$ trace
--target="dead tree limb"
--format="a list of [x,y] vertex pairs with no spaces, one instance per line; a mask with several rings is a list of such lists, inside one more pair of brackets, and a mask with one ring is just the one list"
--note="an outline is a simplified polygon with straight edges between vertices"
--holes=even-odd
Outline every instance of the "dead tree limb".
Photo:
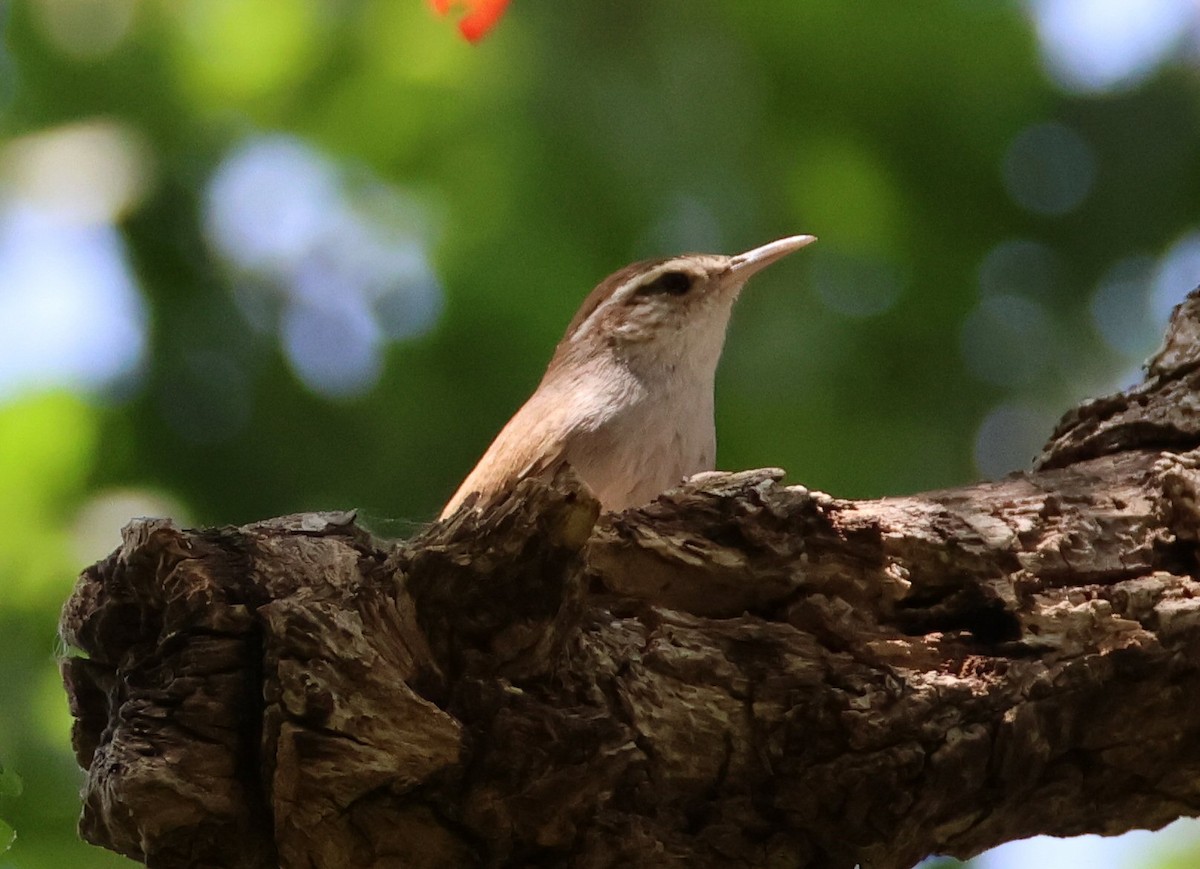
[[528,481],[483,514],[463,513],[398,546],[373,539],[346,514],[306,514],[238,528],[186,532],[163,520],[131,523],[122,548],[84,573],[62,615],[62,636],[79,654],[63,662],[79,761],[87,771],[81,829],[87,839],[158,867],[850,867],[904,869],[931,852],[967,857],[1004,841],[1036,834],[1118,833],[1200,811],[1200,295],[1180,306],[1143,385],[1068,413],[1033,471],[993,482],[902,498],[850,502],[782,483],[776,470],[706,476],[626,514],[603,516],[566,470],[549,481]]

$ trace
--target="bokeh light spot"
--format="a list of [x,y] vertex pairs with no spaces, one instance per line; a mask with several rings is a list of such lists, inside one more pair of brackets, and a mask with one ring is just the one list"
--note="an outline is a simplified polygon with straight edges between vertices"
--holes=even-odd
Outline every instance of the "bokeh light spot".
[[881,255],[893,254],[901,245],[899,234],[904,223],[902,198],[888,165],[870,147],[854,138],[832,138],[809,143],[795,158],[790,187],[796,210],[808,227],[819,228],[823,246]]
[[977,430],[974,447],[974,460],[979,473],[985,478],[994,479],[1015,471],[1027,469],[1048,439],[1054,421],[1052,417],[1022,403],[1010,402],[998,405],[987,414]]
[[62,219],[86,223],[113,222],[130,211],[144,198],[152,179],[151,151],[143,136],[131,127],[105,120],[91,120],[46,130],[13,140],[0,151],[0,174],[9,195],[57,215]]
[[93,60],[108,54],[120,45],[132,29],[137,0],[37,0],[32,5],[36,15],[36,19],[49,41],[60,51],[69,56],[81,60]]
[[441,312],[443,296],[427,251],[428,217],[414,198],[360,173],[352,175],[298,140],[279,135],[251,138],[224,160],[212,178],[206,201],[205,226],[211,244],[233,270],[237,305],[257,329],[277,329],[288,361],[299,378],[312,390],[330,396],[356,395],[372,388],[381,373],[386,342],[420,335],[433,326]]
[[1160,329],[1150,316],[1149,296],[1156,263],[1149,257],[1139,256],[1121,260],[1111,267],[1100,280],[1091,300],[1090,307],[1093,324],[1100,336],[1110,348],[1131,359],[1143,360],[1157,347],[1161,339]]
[[93,455],[97,434],[95,413],[80,400],[64,393],[53,392],[30,397],[0,405],[0,515],[9,518],[8,511],[44,516],[56,510],[65,496],[79,486]]
[[1028,127],[1017,135],[1010,146],[1004,160],[1004,178],[1006,189],[1015,202],[1033,213],[1050,216],[1061,216],[1078,208],[1086,198],[1093,184],[1096,170],[1095,159],[1091,146],[1074,130],[1060,123],[1045,123]]
[[1026,296],[1038,299],[1052,299],[1064,286],[1066,265],[1062,257],[1045,244],[1027,239],[1008,239],[997,244],[983,257],[978,272],[978,282],[982,296]]
[[190,50],[182,57],[186,71],[201,89],[221,99],[250,99],[275,92],[295,81],[307,69],[316,48],[320,17],[315,0],[191,0],[181,7]]
[[122,544],[121,529],[134,518],[171,518],[181,527],[188,527],[187,511],[174,499],[156,492],[139,489],[112,489],[93,494],[79,509],[72,525],[72,551],[80,564],[90,564],[103,558]]
[[661,254],[693,250],[718,252],[725,250],[725,240],[720,220],[716,213],[702,201],[694,196],[679,195],[651,226],[644,239],[638,246],[639,250]]
[[1150,302],[1152,322],[1159,331],[1167,322],[1171,312],[1192,290],[1200,286],[1200,231],[1191,231],[1179,238],[1166,252],[1155,270]]
[[888,311],[902,295],[905,279],[900,269],[882,256],[813,249],[808,266],[811,285],[822,302],[828,309],[844,316],[857,318],[874,316]]
[[25,390],[61,386],[90,391],[102,391],[124,383],[140,369],[146,347],[146,310],[115,223],[140,203],[152,181],[150,150],[143,137],[130,127],[105,120],[94,120],[53,128],[12,140],[0,152],[0,400]]
[[1147,78],[1182,44],[1200,19],[1200,9],[1193,0],[1032,0],[1028,7],[1039,37],[1045,63],[1053,79],[1065,90],[1079,92],[1103,92],[1133,87]]
[[1049,317],[1039,302],[1021,296],[996,295],[986,297],[968,314],[963,324],[960,339],[961,352],[971,374],[983,382],[1006,386],[1028,385],[1046,374],[1052,340],[1052,330]]
[[7,530],[0,538],[0,607],[31,607],[60,604],[70,584],[74,568],[69,556],[62,519],[83,491],[94,461],[99,437],[97,413],[80,399],[60,391],[21,398],[0,406],[0,524]]
[[375,383],[382,364],[379,348],[379,331],[369,312],[348,306],[320,307],[304,304],[290,305],[283,317],[282,330],[283,345],[298,376],[313,389],[329,396],[349,396],[361,393]]
[[222,162],[210,183],[207,196],[206,231],[221,253],[243,270],[267,274],[288,269],[318,243],[331,214],[342,205],[335,168],[311,149],[288,137],[266,137],[252,141]]
[[87,225],[61,221],[53,214],[0,201],[0,399],[28,389],[64,386],[97,392],[125,380],[139,369],[145,350],[146,314],[117,230],[107,224]]
[[1135,830],[1116,836],[1087,835],[1067,838],[1038,836],[1005,844],[973,859],[971,865],[980,869],[1026,869],[1046,867],[1101,869],[1182,869],[1194,866],[1196,849],[1200,844],[1200,820],[1183,818],[1157,831]]

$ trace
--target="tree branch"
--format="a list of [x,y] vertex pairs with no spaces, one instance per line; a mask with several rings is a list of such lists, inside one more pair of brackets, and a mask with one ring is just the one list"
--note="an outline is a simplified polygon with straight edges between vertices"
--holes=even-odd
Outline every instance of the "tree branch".
[[155,867],[713,866],[908,867],[931,852],[967,857],[1012,838],[1154,828],[1200,809],[1200,581],[1200,295],[1182,304],[1143,385],[1068,412],[1032,473],[913,497],[851,502],[781,483],[778,470],[706,475],[638,510],[605,515],[565,468],[548,481],[528,480],[484,515],[460,514],[397,546],[371,538],[346,514],[306,514],[238,528],[186,532],[161,519],[131,522],[122,548],[84,573],[62,616],[62,637],[81,654],[63,661],[79,762],[87,770],[82,835]]

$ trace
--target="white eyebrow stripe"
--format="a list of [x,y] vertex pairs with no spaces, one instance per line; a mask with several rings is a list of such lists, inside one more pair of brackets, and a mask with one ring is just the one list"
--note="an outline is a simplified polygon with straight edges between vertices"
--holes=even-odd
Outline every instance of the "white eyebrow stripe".
[[663,274],[670,271],[683,271],[695,275],[695,270],[685,267],[690,263],[686,257],[678,257],[661,263],[651,270],[635,276],[624,282],[616,289],[582,321],[572,334],[578,335],[590,328],[594,319],[616,304],[624,302],[635,292],[636,288],[653,281]]

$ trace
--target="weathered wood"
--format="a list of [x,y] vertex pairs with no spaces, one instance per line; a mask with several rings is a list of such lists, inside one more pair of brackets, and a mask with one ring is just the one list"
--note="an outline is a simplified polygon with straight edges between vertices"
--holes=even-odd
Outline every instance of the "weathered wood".
[[87,839],[159,867],[760,866],[905,868],[931,852],[969,856],[1001,842],[1035,834],[1115,833],[1200,813],[1200,496],[1200,295],[1181,305],[1144,385],[1069,412],[1033,472],[953,490],[854,503],[782,483],[778,470],[706,475],[640,509],[603,517],[566,468],[547,481],[526,481],[485,515],[462,513],[397,546],[371,538],[346,514],[310,514],[234,529],[184,531],[163,520],[131,522],[121,549],[84,573],[62,616],[62,637],[81,654],[63,661],[79,761],[87,771],[82,832]]

